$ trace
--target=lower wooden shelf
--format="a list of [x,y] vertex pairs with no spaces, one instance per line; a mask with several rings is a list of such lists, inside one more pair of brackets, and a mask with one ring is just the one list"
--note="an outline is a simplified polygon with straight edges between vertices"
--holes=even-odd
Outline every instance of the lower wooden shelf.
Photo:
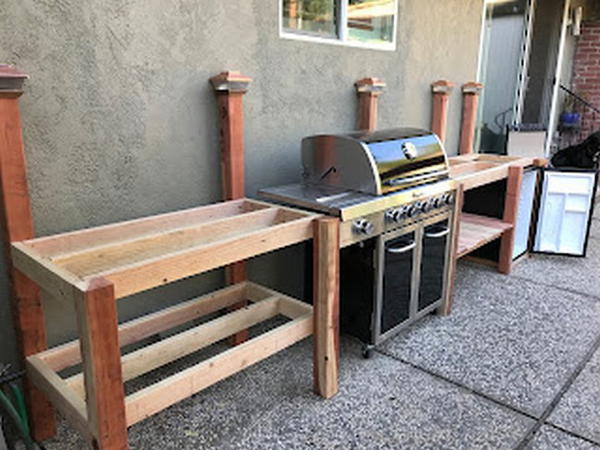
[[[289,321],[209,359],[127,396],[125,400],[126,423],[130,426],[283,349],[311,335],[313,331],[313,310],[312,306],[280,293],[251,282],[243,282],[123,324],[119,326],[119,346],[124,346],[206,315],[220,311],[243,300],[251,301],[247,307],[235,310],[163,340],[126,354],[121,357],[123,380],[127,381],[186,356],[234,334],[239,331],[253,326],[279,315],[287,317]],[[62,379],[57,372],[82,362],[78,341],[73,341],[28,357],[27,370],[31,380],[85,437],[89,432],[85,401],[85,391],[83,373]]]
[[512,224],[503,221],[499,219],[478,215],[466,213],[461,214],[458,240],[457,257],[459,258],[488,243],[502,236],[503,233],[513,228]]

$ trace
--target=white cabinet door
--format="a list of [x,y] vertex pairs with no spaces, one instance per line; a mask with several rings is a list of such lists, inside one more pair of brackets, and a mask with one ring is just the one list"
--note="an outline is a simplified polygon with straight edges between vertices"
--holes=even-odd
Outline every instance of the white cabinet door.
[[581,256],[585,254],[597,175],[592,171],[563,171],[545,170],[544,174],[534,251]]

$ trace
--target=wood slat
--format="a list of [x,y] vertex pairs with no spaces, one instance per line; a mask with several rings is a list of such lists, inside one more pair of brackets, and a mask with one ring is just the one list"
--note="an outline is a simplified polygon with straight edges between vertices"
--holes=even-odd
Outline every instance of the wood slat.
[[120,298],[161,285],[226,265],[239,260],[248,258],[304,241],[311,238],[313,234],[312,225],[315,215],[305,218],[255,231],[242,236],[217,242],[143,261],[137,264],[110,269],[97,275],[112,281],[115,285],[116,298]]
[[87,283],[39,254],[33,249],[22,242],[12,243],[12,259],[14,266],[48,293],[57,298],[71,302],[74,290],[86,291]]
[[52,259],[53,263],[82,278],[88,277],[107,270],[113,267],[135,264],[140,261],[159,257],[163,255],[237,236],[265,228],[277,223],[279,214],[278,208],[273,207],[231,217],[224,218],[194,226],[182,228],[142,238],[136,238],[86,250]]
[[27,375],[31,380],[50,400],[54,406],[58,409],[71,425],[75,427],[82,435],[87,442],[91,442],[91,437],[87,421],[86,405],[83,399],[40,358],[35,356],[29,356],[26,360],[26,365]]
[[[127,381],[202,349],[234,334],[276,316],[279,312],[279,297],[277,295],[229,313],[223,316],[155,343],[123,356],[121,360],[123,380]],[[67,379],[69,386],[83,397],[84,394],[83,374],[78,374]]]
[[512,229],[513,225],[498,219],[482,216],[472,214],[462,213],[460,221],[460,228],[458,242],[457,256],[461,257],[501,236],[507,230]]
[[246,295],[249,300],[256,301],[256,299],[265,298],[271,296],[278,296],[281,300],[279,304],[280,313],[286,317],[294,319],[303,315],[312,313],[313,309],[311,305],[297,299],[261,285],[249,281],[246,285]]
[[26,245],[34,249],[40,254],[47,257],[57,256],[61,254],[81,251],[95,247],[113,244],[117,242],[135,238],[140,238],[167,232],[172,229],[186,227],[237,215],[271,206],[245,199],[219,203],[126,221],[106,225],[92,228],[58,234],[26,241]]
[[[246,294],[246,283],[240,283],[197,298],[192,299],[124,323],[119,326],[119,343],[121,347],[137,342],[156,334],[173,328],[198,318],[221,310],[238,302],[243,298],[255,301],[265,298],[271,295],[257,291]],[[81,357],[79,340],[75,340],[37,354],[52,370],[59,371],[77,364],[81,362]]]
[[135,393],[126,398],[126,406],[127,422],[130,426],[200,391],[209,386],[258,362],[309,336],[313,331],[312,313],[294,320],[228,350],[218,355]]

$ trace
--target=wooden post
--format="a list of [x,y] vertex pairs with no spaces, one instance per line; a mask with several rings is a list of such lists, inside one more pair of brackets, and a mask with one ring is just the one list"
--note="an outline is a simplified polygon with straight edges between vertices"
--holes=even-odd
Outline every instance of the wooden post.
[[[14,323],[19,350],[23,358],[47,349],[46,333],[43,312],[38,287],[30,280],[12,266],[10,242],[34,238],[34,230],[27,182],[22,131],[18,99],[22,93],[23,82],[29,76],[5,65],[0,65],[0,167],[1,215],[6,261],[11,288]],[[52,437],[56,432],[55,419],[53,409],[43,394],[26,378],[25,383],[25,392],[33,438],[40,441]]]
[[91,280],[87,291],[77,293],[75,299],[85,386],[88,423],[94,440],[92,447],[99,450],[117,450],[128,449],[127,425],[125,411],[124,389],[122,375],[121,357],[119,345],[117,311],[113,284],[100,277]]
[[339,286],[340,230],[339,218],[328,217],[315,220],[313,263],[314,276],[313,280],[314,286],[313,304],[314,324],[314,391],[326,399],[334,396],[338,391],[339,353]]
[[466,154],[473,153],[474,149],[474,137],[477,117],[478,99],[483,87],[482,83],[470,82],[462,85],[463,101],[463,107],[459,154]]
[[437,314],[445,316],[449,315],[452,311],[454,296],[454,291],[456,274],[457,254],[460,231],[460,220],[464,202],[464,185],[460,182],[455,192],[454,208],[452,217],[453,237],[449,251],[449,264],[447,285],[448,285],[444,302],[437,310]]
[[453,84],[447,80],[438,80],[432,84],[433,101],[431,129],[439,138],[442,143],[444,143],[446,135],[447,120],[449,96],[453,89]]
[[[235,200],[245,197],[244,152],[243,103],[243,96],[247,91],[251,79],[235,71],[221,72],[210,79],[217,96],[219,116],[221,151],[221,167],[224,200]],[[247,277],[245,261],[240,261],[226,267],[226,280],[229,285],[245,281]],[[233,336],[231,342],[235,345],[245,342],[248,338],[248,330],[243,330]],[[236,309],[246,306],[247,302],[242,302],[231,308]]]
[[503,221],[509,223],[513,224],[513,227],[502,234],[498,267],[499,272],[506,274],[510,274],[512,268],[514,243],[515,237],[515,231],[514,227],[517,219],[523,172],[523,167],[519,166],[510,166],[507,181],[507,190],[505,200],[505,206],[503,216]]
[[356,82],[355,85],[359,100],[358,107],[358,112],[357,129],[361,130],[374,131],[377,125],[377,118],[378,98],[382,93],[386,85],[383,80],[376,78],[365,78]]

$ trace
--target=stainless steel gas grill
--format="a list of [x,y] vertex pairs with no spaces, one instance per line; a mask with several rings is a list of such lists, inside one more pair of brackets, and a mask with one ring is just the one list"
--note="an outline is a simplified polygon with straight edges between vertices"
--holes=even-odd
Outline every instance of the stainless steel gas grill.
[[303,182],[260,190],[260,195],[269,199],[341,217],[340,319],[343,331],[359,338],[364,344],[364,354],[369,357],[372,347],[421,317],[443,306],[450,299],[450,273],[453,261],[451,257],[456,209],[454,203],[456,183],[449,179],[447,156],[437,136],[425,130],[403,128],[380,131],[306,137],[302,142]]

